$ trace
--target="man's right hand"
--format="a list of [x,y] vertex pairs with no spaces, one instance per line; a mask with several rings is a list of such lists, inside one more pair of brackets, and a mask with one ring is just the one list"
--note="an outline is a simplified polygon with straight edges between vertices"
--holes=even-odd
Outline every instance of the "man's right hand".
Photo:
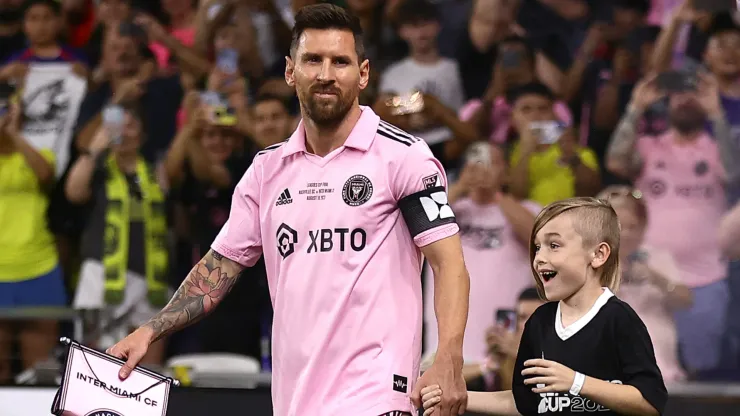
[[108,349],[105,353],[126,361],[119,371],[119,378],[122,380],[126,379],[146,354],[149,346],[152,343],[154,334],[151,328],[144,326],[138,329]]
[[664,92],[659,90],[657,84],[657,75],[653,75],[645,78],[637,84],[633,92],[630,106],[634,109],[641,112],[644,111],[653,104],[665,96]]

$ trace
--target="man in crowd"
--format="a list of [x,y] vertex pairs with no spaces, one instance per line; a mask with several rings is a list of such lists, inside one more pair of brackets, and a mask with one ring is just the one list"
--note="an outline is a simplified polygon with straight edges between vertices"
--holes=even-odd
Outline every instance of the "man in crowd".
[[[646,244],[667,249],[677,261],[683,282],[693,290],[694,303],[691,308],[675,313],[683,362],[691,373],[714,369],[719,364],[728,303],[727,264],[722,255],[718,240],[717,230],[726,207],[725,192],[725,173],[721,163],[717,143],[729,140],[730,129],[721,106],[717,84],[711,76],[701,75],[697,89],[671,93],[669,99],[669,113],[671,128],[665,133],[656,137],[636,137],[636,125],[642,113],[667,93],[659,88],[656,77],[643,80],[636,88],[627,110],[612,138],[607,155],[607,167],[613,173],[634,182],[643,191],[649,219],[645,237]],[[711,125],[714,138],[704,130],[707,120]]]

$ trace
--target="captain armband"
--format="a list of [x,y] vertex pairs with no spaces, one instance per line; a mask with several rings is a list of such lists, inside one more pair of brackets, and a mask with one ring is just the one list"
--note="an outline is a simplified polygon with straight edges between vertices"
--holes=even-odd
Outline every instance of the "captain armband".
[[401,199],[398,204],[405,221],[412,237],[415,237],[428,230],[444,225],[456,223],[455,215],[449,205],[446,192],[444,186],[435,186],[407,196]]

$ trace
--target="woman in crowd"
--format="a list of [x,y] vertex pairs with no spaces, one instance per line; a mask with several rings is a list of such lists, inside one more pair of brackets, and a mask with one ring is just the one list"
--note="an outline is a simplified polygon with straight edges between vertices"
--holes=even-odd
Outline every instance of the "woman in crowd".
[[[49,306],[66,306],[66,297],[63,279],[54,238],[47,225],[48,192],[54,179],[54,153],[50,150],[36,151],[20,133],[20,109],[14,105],[9,109],[4,107],[5,114],[0,117],[0,231],[0,308],[15,308]],[[48,357],[57,340],[57,322],[42,320],[10,323],[0,320],[0,384],[10,381],[11,371],[11,346],[14,335],[18,334],[23,367],[27,368]]]
[[616,211],[621,227],[620,262],[623,266],[622,281],[619,292],[620,298],[633,307],[645,324],[652,340],[658,365],[667,383],[682,381],[687,377],[681,367],[678,356],[678,343],[676,326],[672,314],[677,309],[690,307],[692,303],[692,295],[690,289],[680,282],[679,271],[671,254],[657,248],[643,245],[643,237],[647,220],[647,211],[640,192],[625,186],[612,186],[605,189],[599,194],[599,198],[608,200]]
[[[101,326],[90,341],[100,348],[107,348],[109,340],[114,340],[146,322],[169,300],[170,292],[166,282],[168,269],[167,226],[164,195],[154,176],[154,171],[140,155],[140,148],[144,139],[142,120],[137,108],[131,105],[123,105],[124,114],[122,127],[118,133],[109,125],[100,127],[87,150],[83,152],[71,168],[65,187],[65,194],[70,202],[81,205],[86,204],[90,211],[83,233],[81,253],[83,259],[74,304],[77,309],[99,310],[103,313],[99,322]],[[153,364],[161,362],[163,350],[161,341],[150,347],[146,363]]]

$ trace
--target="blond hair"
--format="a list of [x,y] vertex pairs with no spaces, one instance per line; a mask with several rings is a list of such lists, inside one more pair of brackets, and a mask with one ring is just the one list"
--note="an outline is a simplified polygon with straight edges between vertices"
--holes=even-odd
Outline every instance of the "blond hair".
[[620,278],[619,253],[620,228],[616,213],[612,207],[607,201],[590,197],[577,197],[554,202],[545,207],[539,214],[535,220],[530,239],[530,262],[538,293],[543,299],[547,300],[543,284],[534,267],[535,252],[535,236],[547,223],[564,214],[571,215],[576,233],[581,236],[584,248],[603,243],[609,244],[611,252],[605,263],[601,267],[600,284],[616,293],[619,287]]

